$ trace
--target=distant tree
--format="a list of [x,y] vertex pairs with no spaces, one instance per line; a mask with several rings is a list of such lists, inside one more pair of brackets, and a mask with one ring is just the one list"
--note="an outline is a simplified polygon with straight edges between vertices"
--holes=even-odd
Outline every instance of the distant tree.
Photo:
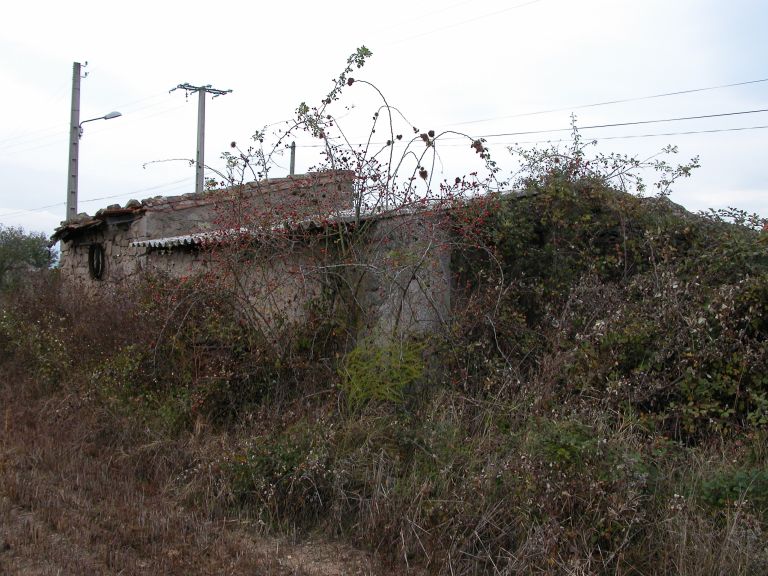
[[21,227],[5,226],[0,223],[0,288],[6,288],[10,284],[15,273],[29,269],[41,269],[50,267],[55,259],[52,249],[48,247],[48,238],[43,232],[27,232]]

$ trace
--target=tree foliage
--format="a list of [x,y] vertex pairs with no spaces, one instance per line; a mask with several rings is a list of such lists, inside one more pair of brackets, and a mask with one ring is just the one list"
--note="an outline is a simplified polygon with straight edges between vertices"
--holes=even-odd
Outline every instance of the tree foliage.
[[6,226],[0,224],[0,287],[6,288],[13,280],[14,275],[29,269],[43,269],[49,267],[53,262],[53,252],[47,245],[48,240],[45,234],[41,232],[26,232],[22,227]]

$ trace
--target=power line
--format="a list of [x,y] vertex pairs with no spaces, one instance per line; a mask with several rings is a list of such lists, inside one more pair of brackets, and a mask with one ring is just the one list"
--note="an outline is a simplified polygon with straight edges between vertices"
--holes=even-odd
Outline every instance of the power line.
[[[12,143],[4,146],[0,143],[0,151],[7,156],[20,154],[59,144],[59,141],[67,135],[66,131],[56,133],[32,138],[24,142]],[[149,113],[132,118],[133,123],[140,122],[185,108],[185,104],[168,107],[161,110]],[[140,108],[137,110],[145,110],[159,106],[157,105],[152,105]],[[104,131],[104,128],[95,128],[92,132],[97,133]],[[43,142],[39,144],[34,144],[37,142]]]
[[[597,141],[606,140],[632,139],[667,136],[689,135],[747,131],[764,129],[768,129],[768,125],[753,126],[729,128],[700,130],[630,135],[597,137],[589,139]],[[189,177],[155,186],[114,195],[97,198],[93,198],[81,201],[81,203],[87,203],[133,195],[139,193],[162,188],[183,182],[188,181]],[[0,214],[0,218],[8,217],[25,213],[38,212],[46,209],[66,205],[65,201],[58,203],[31,209],[21,210],[9,213]],[[523,141],[511,143],[496,143],[500,145],[525,144],[557,143],[567,141],[563,139],[553,141],[551,140],[543,140]],[[446,146],[456,147],[461,146],[457,144],[449,144]],[[304,147],[315,147],[319,145],[305,145]]]
[[618,99],[567,107],[549,109],[481,119],[465,121],[451,124],[448,126],[456,126],[487,122],[499,120],[540,115],[551,113],[598,107],[602,106],[661,98],[665,97],[689,94],[720,89],[749,85],[768,82],[768,78],[763,78],[748,81],[682,90],[651,95]]
[[127,196],[143,192],[146,192],[179,184],[191,180],[188,176],[184,178],[180,179],[163,184],[132,191],[125,192],[118,194],[85,200],[82,202],[92,202],[110,199]]
[[24,134],[16,135],[0,139],[0,148],[7,147],[9,142],[16,140],[23,140],[32,137],[31,141],[41,138],[44,138],[48,136],[32,136],[34,135],[47,132],[54,130],[60,131],[66,128],[66,123],[61,123],[54,126],[50,126],[46,128],[37,129],[29,131]]
[[[476,1],[474,0],[462,0],[443,7],[413,17],[408,20],[411,22],[421,20],[429,16],[445,12],[462,5]],[[376,32],[379,33],[387,31],[402,25],[402,21],[398,21],[384,27]]]
[[[66,90],[69,81],[64,79],[54,91],[48,93],[48,95],[44,102],[40,107],[40,109],[45,109],[49,108],[60,100],[68,90]],[[24,118],[17,118],[16,125],[10,132],[10,136],[0,139],[0,143],[24,137],[24,135],[20,133],[22,129],[27,123]],[[37,133],[49,130],[53,128],[44,128],[33,131],[33,133]]]
[[421,33],[416,35],[393,41],[385,45],[393,45],[411,40],[442,31],[487,18],[513,10],[544,1],[545,0],[528,0],[528,1],[500,10],[465,20],[446,26]]
[[[768,125],[760,125],[756,126],[740,127],[702,130],[686,131],[659,133],[633,135],[613,136],[609,136],[592,138],[589,140],[598,140],[631,139],[652,137],[686,135],[715,133],[726,132],[734,132],[743,131],[764,129],[768,128]],[[520,142],[523,143],[542,143],[547,141],[539,141],[537,142]]]
[[[156,93],[150,96],[131,101],[124,103],[115,105],[115,108],[129,108],[137,104],[151,100],[155,100],[163,97],[167,97],[167,92],[162,92],[160,93]],[[154,104],[138,108],[138,110],[148,107],[154,106]]]
[[[7,150],[13,150],[19,147],[25,147],[38,141],[55,139],[68,134],[68,132],[66,124],[58,124],[43,128],[29,131],[24,134],[20,134],[0,139],[0,149]],[[147,97],[127,103],[114,106],[115,109],[120,109],[124,112],[127,110],[134,114],[140,111],[152,108],[156,108],[165,104],[165,102],[157,102],[133,109],[133,105],[151,100],[155,100],[163,96],[168,96],[164,94],[157,94],[152,96]],[[143,116],[136,117],[139,119],[164,114],[165,112],[181,108],[181,106],[176,106],[159,112]],[[30,149],[21,150],[22,152],[36,149],[50,145],[46,144],[44,145],[37,145]],[[18,153],[16,152],[9,152],[12,154]]]
[[[96,198],[92,198],[80,201],[81,204],[105,200],[132,195],[160,189],[191,180],[187,177],[181,179],[145,188],[108,196]],[[24,209],[9,213],[0,214],[0,218],[18,215],[23,213],[38,212],[51,208],[62,206],[66,204],[66,201],[30,209]]]
[[65,140],[67,136],[67,131],[62,129],[61,131],[28,139],[25,141],[14,143],[4,146],[0,145],[0,151],[5,156],[13,155],[38,149],[57,144],[62,140]]
[[[654,137],[718,133],[723,132],[734,132],[764,129],[768,128],[768,125],[758,125],[756,126],[739,127],[715,129],[684,131],[657,133],[630,135],[595,137],[588,138],[591,141],[614,140],[625,139],[632,139]],[[495,145],[502,146],[507,146],[523,144],[543,144],[547,143],[554,144],[570,141],[570,139],[561,138],[556,140],[535,140],[508,142],[496,142]],[[444,144],[443,147],[463,147],[463,144]]]
[[[638,121],[614,123],[584,126],[577,126],[578,130],[640,125],[681,121],[704,119],[733,116],[768,112],[768,108],[764,109],[760,109],[692,116]],[[561,128],[559,129],[553,129],[513,132],[507,133],[490,134],[477,136],[476,138],[492,138],[510,136],[536,134],[569,131],[573,128]]]
[[[624,122],[583,126],[575,126],[578,131],[589,129],[593,129],[640,125],[692,120],[705,119],[762,113],[768,112],[768,108],[764,109],[759,109],[682,117]],[[572,131],[574,127],[564,128],[513,132],[472,136],[473,139],[483,138],[481,139],[524,135],[543,134],[547,133]],[[462,136],[446,136],[439,139],[438,142],[465,138]],[[325,147],[325,144],[310,144],[306,145],[296,145],[299,147],[306,148]],[[370,142],[374,145],[385,145],[385,142]],[[697,131],[691,131],[685,133],[697,133]],[[700,131],[700,133],[707,133],[707,131]]]
[[[768,82],[768,78],[760,78],[746,81],[674,91],[650,95],[611,100],[566,107],[546,109],[536,111],[451,123],[446,126],[460,126],[508,119],[541,115],[552,113],[585,109],[609,105],[662,98],[666,97],[690,94],[721,89],[744,86]],[[62,133],[51,134],[38,136],[28,139],[35,134],[57,130],[66,125],[62,124],[28,132],[23,135],[17,135],[0,139],[0,148],[12,149],[18,146],[23,146],[31,144],[36,141],[60,137]],[[128,108],[136,104],[156,99],[165,94],[156,94],[151,96],[116,106],[116,108]],[[132,111],[133,113],[158,106],[163,103],[158,103],[140,107]],[[11,140],[27,139],[26,141],[15,144],[9,143]],[[37,149],[45,146],[36,146],[26,151]],[[166,111],[162,111],[157,114],[162,114]],[[169,111],[176,109],[175,107],[168,110]]]

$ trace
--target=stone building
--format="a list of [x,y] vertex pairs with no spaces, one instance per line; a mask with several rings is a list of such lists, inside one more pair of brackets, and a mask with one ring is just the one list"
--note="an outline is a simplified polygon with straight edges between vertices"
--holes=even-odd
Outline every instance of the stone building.
[[451,304],[450,243],[442,215],[434,211],[397,210],[362,214],[355,206],[354,173],[332,171],[259,181],[212,192],[129,201],[125,206],[114,205],[98,211],[93,217],[84,214],[56,229],[52,241],[61,241],[61,271],[65,287],[74,297],[108,291],[151,273],[176,279],[216,270],[229,274],[240,291],[239,298],[267,324],[300,320],[330,289],[345,293],[347,304],[358,312],[361,330],[382,333],[412,333],[438,330],[449,320]]

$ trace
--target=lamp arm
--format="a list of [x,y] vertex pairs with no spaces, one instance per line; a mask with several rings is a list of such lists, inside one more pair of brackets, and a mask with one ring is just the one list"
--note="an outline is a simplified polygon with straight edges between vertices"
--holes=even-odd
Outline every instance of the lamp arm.
[[117,112],[111,112],[103,116],[89,119],[80,122],[79,127],[79,137],[82,137],[83,133],[83,124],[94,121],[99,120],[107,120],[115,118],[121,116],[121,113]]

